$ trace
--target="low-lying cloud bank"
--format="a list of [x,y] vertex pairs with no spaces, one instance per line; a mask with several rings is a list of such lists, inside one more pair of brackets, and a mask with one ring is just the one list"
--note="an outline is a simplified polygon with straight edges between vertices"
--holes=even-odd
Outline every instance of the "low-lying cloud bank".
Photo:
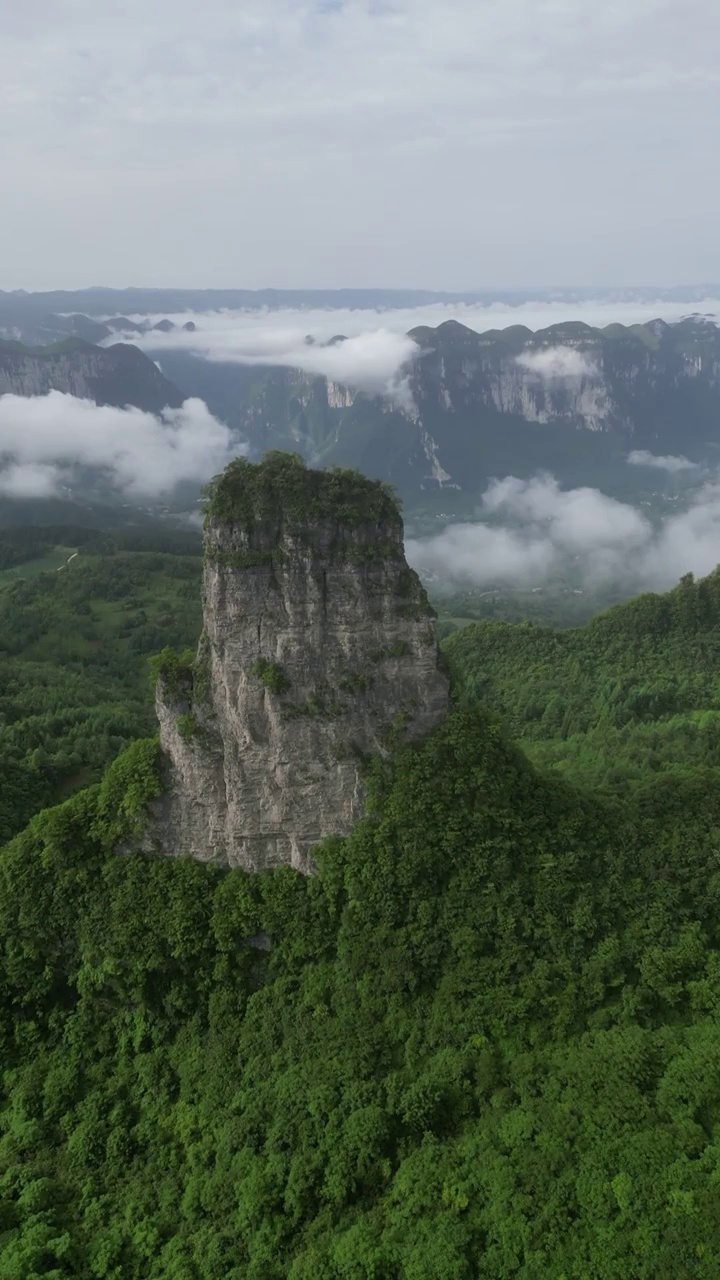
[[[598,327],[617,322],[632,324],[660,317],[672,323],[692,309],[686,302],[630,303],[591,300],[574,304],[566,301],[520,304],[434,304],[422,307],[386,309],[291,309],[180,313],[170,316],[134,316],[128,318],[150,324],[169,319],[175,327],[169,332],[154,328],[142,335],[132,329],[107,341],[122,339],[136,344],[153,357],[178,350],[215,362],[295,368],[348,385],[372,395],[385,395],[408,410],[411,406],[407,377],[408,366],[420,353],[407,332],[418,326],[435,326],[454,319],[478,332],[522,324],[534,331],[568,320],[581,320]],[[563,343],[519,356],[518,366],[544,380],[592,378],[599,374],[591,354]],[[709,299],[695,307],[711,316],[720,315],[720,301]],[[332,344],[333,337],[345,334],[346,342]],[[191,321],[195,329],[189,332],[181,327]]]
[[613,581],[637,589],[666,589],[689,571],[701,576],[713,570],[720,561],[720,483],[708,483],[699,490],[688,509],[670,516],[658,527],[636,508],[590,488],[563,490],[553,476],[542,474],[527,480],[510,477],[492,483],[482,498],[483,515],[489,523],[457,524],[430,538],[407,541],[407,553],[410,563],[442,587],[534,586],[565,570],[576,569],[582,582],[594,586]]
[[673,474],[684,471],[700,469],[698,464],[681,455],[655,455],[645,450],[634,450],[628,456],[627,460],[630,465],[653,467]]
[[166,351],[184,351],[210,361],[255,366],[292,368],[361,390],[370,395],[384,395],[406,404],[408,399],[406,375],[408,366],[420,351],[417,345],[409,336],[379,327],[350,336],[341,335],[344,341],[317,340],[304,328],[283,329],[272,326],[256,326],[201,329],[195,332],[175,331],[168,333],[154,331],[144,335],[128,335],[128,339],[151,354]]
[[[417,306],[382,308],[316,307],[165,313],[150,315],[135,313],[128,317],[132,321],[155,323],[167,318],[179,327],[191,320],[204,333],[235,335],[257,331],[291,331],[302,334],[311,333],[320,341],[326,341],[339,333],[355,336],[380,328],[404,335],[417,326],[435,327],[449,320],[455,320],[477,331],[523,325],[534,331],[569,321],[579,321],[601,328],[612,323],[633,324],[646,322],[659,317],[671,324],[694,312],[716,320],[720,319],[720,299],[709,297],[700,301],[658,299],[652,302],[645,298],[633,302],[586,298],[574,301],[564,298],[550,301],[471,303],[433,303]],[[153,342],[158,335],[148,335]]]
[[166,408],[159,417],[139,409],[102,406],[55,391],[41,397],[0,396],[0,493],[17,497],[44,497],[56,494],[71,485],[80,469],[91,468],[101,471],[106,482],[121,493],[135,499],[147,499],[169,493],[183,481],[201,483],[223,468],[232,457],[247,451],[233,439],[229,429],[211,414],[202,400],[188,398],[179,409]]
[[525,370],[545,380],[560,379],[580,379],[584,377],[594,377],[597,373],[597,368],[588,355],[573,347],[558,345],[520,355],[516,359],[516,363]]

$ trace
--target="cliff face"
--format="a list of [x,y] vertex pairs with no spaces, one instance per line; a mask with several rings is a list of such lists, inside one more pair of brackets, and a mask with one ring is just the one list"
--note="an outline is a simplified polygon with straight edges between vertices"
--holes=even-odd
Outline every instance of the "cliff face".
[[32,349],[13,342],[0,342],[0,394],[13,394],[24,397],[44,395],[53,390],[103,404],[120,406],[132,405],[150,412],[159,412],[166,407],[180,407],[184,398],[178,390],[138,348],[128,344],[117,344],[108,348],[100,348],[74,338],[53,347]]
[[421,585],[404,558],[402,522],[394,502],[381,485],[353,473],[315,473],[288,455],[275,455],[256,467],[242,460],[232,464],[216,484],[207,521],[204,581],[204,630],[195,662],[190,667],[167,665],[158,682],[157,703],[161,742],[167,761],[167,792],[157,811],[156,836],[162,850],[259,870],[286,862],[304,872],[312,868],[311,849],[323,837],[347,832],[364,811],[363,756],[386,752],[394,740],[422,735],[442,720],[448,705],[448,680],[438,665],[434,617]]
[[659,320],[636,326],[611,325],[602,330],[574,321],[535,332],[521,325],[480,333],[454,321],[410,331],[420,353],[402,372],[404,381],[391,396],[375,396],[291,369],[229,369],[222,376],[234,381],[232,398],[216,403],[213,385],[176,378],[188,394],[198,394],[245,435],[256,454],[273,447],[297,449],[308,459],[361,468],[365,473],[388,479],[413,498],[422,488],[480,489],[495,475],[527,474],[544,467],[574,483],[594,483],[603,467],[622,466],[629,450],[683,454],[699,461],[720,442],[720,328],[700,317],[669,325]]

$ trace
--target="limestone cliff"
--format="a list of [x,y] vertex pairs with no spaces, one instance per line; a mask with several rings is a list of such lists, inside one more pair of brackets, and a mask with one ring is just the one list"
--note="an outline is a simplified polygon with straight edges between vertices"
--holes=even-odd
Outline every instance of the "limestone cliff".
[[363,760],[367,755],[386,752],[394,740],[422,735],[441,721],[448,704],[448,682],[438,663],[434,616],[419,580],[404,559],[402,522],[395,502],[384,486],[352,471],[314,472],[293,455],[271,454],[261,465],[236,460],[212,486],[205,531],[204,629],[195,661],[184,665],[168,657],[158,680],[157,709],[167,768],[167,791],[157,813],[156,838],[164,851],[258,870],[285,863],[307,872],[312,868],[311,848],[324,837],[347,832],[364,811]]
[[120,343],[107,348],[99,348],[75,337],[54,346],[32,349],[15,342],[0,342],[0,395],[42,396],[53,390],[98,403],[119,406],[132,405],[150,412],[160,413],[166,406],[179,407],[185,398],[147,356],[133,345]]
[[670,325],[658,320],[632,326],[612,325],[599,329],[574,320],[534,332],[520,324],[481,333],[451,319],[435,328],[422,326],[409,331],[417,350],[383,395],[371,393],[367,385],[347,386],[294,369],[224,365],[222,377],[230,379],[221,398],[205,380],[167,369],[188,394],[199,395],[248,440],[256,457],[268,448],[289,448],[316,462],[355,467],[396,484],[414,505],[422,491],[453,488],[481,492],[492,478],[508,474],[527,476],[548,468],[564,483],[597,485],[600,476],[625,472],[627,453],[637,450],[658,454],[682,454],[697,462],[713,461],[720,439],[720,326],[698,315]]

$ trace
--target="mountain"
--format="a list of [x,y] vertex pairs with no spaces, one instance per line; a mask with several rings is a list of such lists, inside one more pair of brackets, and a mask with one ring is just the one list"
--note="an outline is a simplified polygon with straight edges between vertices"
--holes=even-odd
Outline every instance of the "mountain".
[[99,348],[79,338],[69,338],[63,342],[43,347],[31,348],[16,342],[0,340],[0,395],[40,396],[54,390],[103,404],[119,406],[132,405],[149,412],[157,413],[167,406],[179,407],[185,398],[159,370],[153,361],[132,345],[120,343],[106,348]]
[[[154,324],[149,320],[136,321],[122,315],[110,316],[103,319],[95,319],[83,313],[63,314],[39,314],[36,309],[24,307],[4,307],[0,293],[0,340],[14,340],[33,347],[42,347],[77,337],[94,344],[101,344],[119,333],[124,334],[131,333],[144,334],[150,331],[170,332],[176,327],[170,320],[164,319]],[[181,327],[187,331],[194,331],[196,326],[191,320]]]
[[168,777],[155,834],[162,851],[259,870],[284,864],[306,871],[312,867],[311,849],[325,836],[348,832],[365,810],[364,758],[387,753],[388,740],[420,738],[443,719],[448,707],[448,681],[438,662],[433,611],[416,574],[408,568],[404,554],[402,521],[395,501],[383,485],[351,471],[314,472],[295,456],[272,454],[259,466],[238,458],[211,487],[205,531],[204,628],[195,663],[187,664],[165,654],[158,683],[157,708]]
[[69,524],[0,530],[0,845],[22,828],[36,811],[99,779],[116,754],[139,736],[152,733],[155,722],[148,673],[148,655],[168,644],[195,645],[201,624],[200,585],[202,562],[199,536],[157,525],[110,533]]
[[357,466],[367,474],[391,481],[409,498],[430,487],[477,491],[494,475],[528,474],[545,467],[569,482],[587,483],[623,468],[629,449],[705,459],[720,445],[720,328],[698,316],[670,326],[661,320],[629,327],[615,324],[599,330],[577,321],[534,332],[521,326],[479,333],[455,321],[410,332],[420,351],[404,371],[405,379],[393,396],[378,397],[291,369],[270,369],[211,364],[178,352],[163,354],[163,366],[187,394],[199,394],[249,439],[256,455],[268,448],[293,448],[317,463]]
[[[362,773],[370,802],[365,820],[313,849],[316,874],[305,877],[286,865],[259,875],[191,858],[147,856],[143,831],[167,781],[167,763],[153,738],[132,743],[96,783],[41,813],[0,852],[0,1007],[3,1050],[0,1101],[0,1254],[7,1279],[96,1277],[111,1280],[525,1280],[589,1276],[596,1280],[714,1280],[720,1272],[720,1116],[718,986],[720,967],[720,749],[716,723],[718,575],[618,609],[559,644],[527,627],[451,637],[451,709],[426,737],[375,756]],[[31,643],[21,691],[10,678],[2,701],[2,738],[43,770],[31,741],[61,734],[60,773],[91,746],[102,758],[144,713],[95,708],[87,677],[108,678],[118,698],[135,638],[175,625],[185,592],[198,594],[197,568],[154,556],[48,575],[31,589],[17,583],[3,636],[15,645],[19,626]],[[570,691],[570,729],[594,731],[598,709],[623,732],[628,759],[645,726],[664,741],[623,791],[571,787],[554,770],[534,768],[478,699],[488,692],[524,723],[564,740],[563,700]],[[349,574],[333,576],[314,537],[316,510],[301,486],[308,546],[325,580],[328,618],[353,606]],[[301,611],[284,621],[282,663],[296,673],[324,656]],[[266,667],[267,704],[234,740],[239,755],[279,728],[283,693]],[[30,714],[26,687],[41,656],[33,708],[41,701],[56,638],[63,641],[51,714]],[[224,629],[209,675],[221,670],[249,619],[230,619],[219,595],[210,603]],[[375,560],[358,566],[384,616],[395,616],[406,598],[388,599]],[[246,559],[228,563],[231,589],[244,575],[247,606],[265,568]],[[332,536],[350,548],[356,537],[352,505],[334,510]],[[214,497],[243,518],[257,509],[236,483]],[[687,712],[704,747],[688,765],[677,709]],[[297,464],[286,461],[284,502],[292,501]],[[208,746],[186,718],[188,753]],[[258,591],[253,618],[262,636],[265,596]],[[517,670],[517,698],[507,697],[511,654]],[[136,701],[140,671],[132,665],[127,693]],[[283,786],[283,760],[262,784]],[[130,635],[103,652],[113,626]],[[233,717],[236,685],[217,712]],[[287,570],[302,586],[304,567],[291,557]],[[289,763],[312,778],[313,759]],[[73,725],[73,691],[85,711]],[[238,686],[263,676],[243,671]]]
[[614,795],[631,790],[651,778],[689,779],[698,769],[717,766],[720,728],[720,698],[715,673],[720,663],[720,568],[697,582],[688,574],[670,593],[647,593],[598,615],[586,627],[557,630],[544,626],[487,621],[464,627],[450,635],[443,646],[453,674],[454,687],[471,700],[481,699],[500,716],[512,736],[536,763],[562,771],[563,777]]
[[222,310],[307,309],[379,309],[442,304],[474,304],[489,305],[496,301],[516,306],[529,301],[567,303],[592,300],[636,302],[678,301],[692,303],[720,296],[720,284],[709,283],[668,287],[560,287],[501,289],[485,288],[461,291],[414,289],[354,288],[318,289],[232,289],[133,288],[119,289],[96,287],[86,289],[37,292],[0,292],[0,327],[32,316],[81,312],[88,316],[103,318],[109,315],[128,314],[152,315]]

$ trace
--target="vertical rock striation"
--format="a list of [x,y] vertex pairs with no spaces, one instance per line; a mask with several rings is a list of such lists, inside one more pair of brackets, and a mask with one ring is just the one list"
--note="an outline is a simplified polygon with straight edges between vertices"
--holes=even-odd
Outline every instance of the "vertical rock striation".
[[185,664],[169,657],[162,667],[156,695],[161,741],[167,762],[167,789],[157,815],[157,839],[163,851],[259,870],[285,863],[309,872],[312,847],[327,835],[346,833],[363,812],[362,761],[369,754],[386,752],[394,740],[424,735],[442,719],[448,704],[448,682],[438,663],[434,615],[418,578],[404,560],[402,519],[386,487],[353,471],[313,472],[295,455],[270,454],[261,465],[235,460],[211,487],[205,533],[204,629],[195,661]]

